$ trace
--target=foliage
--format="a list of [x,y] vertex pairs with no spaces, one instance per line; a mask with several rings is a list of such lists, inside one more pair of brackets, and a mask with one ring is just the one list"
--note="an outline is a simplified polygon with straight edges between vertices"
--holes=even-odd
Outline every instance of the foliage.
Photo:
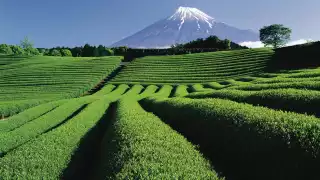
[[93,52],[95,48],[94,46],[90,46],[89,44],[85,44],[82,50],[82,52],[81,56],[84,57],[89,57],[93,56]]
[[36,55],[40,55],[40,53],[38,49],[34,48],[26,48],[28,49],[24,49],[26,55],[31,55],[29,56]]
[[[129,86],[121,84],[118,88],[108,95],[99,97],[91,96],[73,99],[41,117],[15,130],[5,134],[0,134],[0,142],[4,142],[0,146],[0,150],[6,150],[10,147],[16,147],[16,150],[8,152],[5,157],[0,159],[0,163],[6,166],[0,166],[1,178],[8,178],[15,177],[23,179],[66,179],[73,178],[78,174],[82,174],[81,169],[86,163],[87,155],[80,154],[77,158],[75,166],[68,170],[64,169],[71,163],[71,158],[80,146],[80,141],[83,137],[90,138],[85,135],[94,128],[100,120],[110,120],[108,119],[103,119],[106,111],[110,103],[119,99]],[[92,152],[92,145],[86,147],[81,147],[86,149],[85,152]],[[43,131],[47,132],[36,138],[31,138]],[[55,126],[55,123],[65,118],[64,122]],[[27,168],[29,173],[24,173],[20,168]],[[51,152],[56,152],[59,151],[59,156]],[[94,139],[86,139],[91,143]],[[12,157],[16,157],[15,161],[11,161]],[[78,108],[77,112],[73,113],[71,112]],[[16,133],[17,136],[9,138]],[[48,127],[54,127],[47,131]],[[2,136],[7,138],[1,140]],[[86,107],[83,105],[90,104]],[[30,140],[23,144],[28,139]],[[95,155],[90,153],[90,156]],[[85,178],[81,176],[79,178]]]
[[5,154],[10,150],[15,148],[21,145],[43,133],[44,133],[65,121],[70,115],[77,112],[85,103],[80,100],[71,101],[55,109],[49,113],[45,114],[45,115],[33,120],[26,124],[9,132],[0,134],[0,154]]
[[30,56],[35,55],[39,55],[40,53],[38,49],[34,48],[34,46],[33,42],[30,41],[28,37],[25,37],[22,41],[21,39],[20,45],[24,50],[25,54]]
[[142,104],[149,112],[150,110],[176,130],[183,133],[189,140],[195,144],[199,144],[201,150],[205,156],[212,160],[213,165],[223,171],[227,178],[236,177],[240,179],[299,179],[309,177],[306,179],[319,179],[318,171],[313,167],[320,162],[320,124],[317,118],[300,114],[271,110],[271,109],[233,102],[228,100],[214,99],[204,99],[196,100],[184,98],[176,98],[162,101],[154,99],[144,100]]
[[68,49],[62,49],[61,52],[62,57],[63,56],[67,56],[71,57],[72,55],[71,51]]
[[152,93],[152,97],[158,97],[165,98],[169,97],[173,88],[172,86],[168,85],[163,85],[159,90],[159,91],[153,94]]
[[62,56],[61,52],[59,50],[55,49],[54,49],[50,52],[50,56]]
[[250,104],[264,106],[269,108],[290,111],[298,112],[303,114],[307,113],[311,115],[315,115],[320,116],[320,112],[318,112],[318,108],[316,108],[320,106],[320,92],[318,91],[307,90],[287,89],[276,89],[257,91],[230,90],[227,89],[225,90],[209,92],[203,92],[193,93],[187,96],[189,98],[199,98],[203,99],[208,98],[214,98],[227,99],[239,102],[248,103]]
[[[1,176],[6,179],[6,178],[15,177],[23,179],[60,179],[66,166],[68,165],[74,151],[77,149],[78,143],[88,130],[94,126],[100,119],[104,115],[105,111],[109,104],[109,102],[104,99],[93,103],[86,108],[76,116],[62,126],[51,131],[22,145],[13,152],[8,153],[4,158],[1,158],[1,164],[6,164],[6,166],[1,166],[0,169]],[[66,110],[60,113],[70,116],[72,113],[67,111],[74,106],[70,105],[65,106]],[[23,171],[12,171],[13,169],[17,169],[17,167],[26,168],[28,169],[28,173],[23,173]],[[55,153],[50,153],[55,148],[55,152],[59,151],[59,156]],[[10,160],[13,157],[17,157],[15,162]],[[59,118],[62,114],[57,113]],[[55,118],[51,118],[51,120],[55,120]],[[29,153],[31,149],[33,153]],[[32,131],[28,132],[32,134]],[[41,166],[37,165],[41,163]],[[36,131],[38,131],[36,127]]]
[[319,49],[320,47],[320,41],[316,42],[308,43],[305,44],[286,47],[276,49],[274,57],[272,63],[272,68],[274,68],[269,70],[277,71],[283,69],[297,69],[315,67],[319,67],[320,65],[319,57],[320,53]]
[[212,89],[206,88],[204,88],[204,86],[200,84],[195,84],[191,86],[190,91],[193,92],[203,92],[212,91]]
[[5,117],[10,116],[37,105],[55,100],[79,97],[99,83],[116,69],[121,61],[121,57],[117,57],[91,58],[56,57],[37,56],[33,57],[22,57],[0,56],[0,82],[1,86],[0,91],[0,117],[4,116]]
[[204,39],[200,38],[198,39],[185,44],[182,44],[175,47],[178,48],[187,48],[185,49],[194,48],[215,48],[220,50],[239,49],[244,49],[247,47],[243,47],[227,39],[223,40],[221,40],[216,36],[209,36],[208,38]]
[[133,84],[185,84],[208,83],[229,78],[241,77],[245,75],[249,75],[256,74],[265,70],[271,58],[273,58],[274,50],[264,48],[262,49],[251,49],[205,53],[170,56],[149,56],[142,58],[138,58],[124,68],[115,78],[110,81],[113,83],[127,83],[129,82]]
[[[0,55],[0,119],[0,136],[0,179],[169,179],[218,179],[216,171],[227,179],[319,179],[318,166],[320,162],[320,113],[320,72],[319,68],[291,70],[284,70],[268,73],[266,67],[273,67],[269,61],[280,54],[284,57],[300,54],[306,57],[299,67],[309,58],[308,53],[317,56],[318,42],[302,45],[277,49],[256,49],[170,56],[147,57],[138,59],[127,65],[109,82],[110,75],[119,65],[122,57],[90,58],[56,57],[29,57]],[[77,53],[66,47],[57,47],[53,49],[37,49],[47,55],[53,50],[61,51],[65,49],[69,49],[73,55],[81,56],[83,47],[78,48]],[[98,56],[107,48],[102,45],[98,47],[87,45],[88,53]],[[162,53],[166,51],[141,49],[135,52],[152,53]],[[130,53],[134,49],[125,49],[126,53]],[[86,93],[90,89],[93,94]],[[116,47],[111,49],[116,53]]]
[[184,85],[181,85],[177,86],[173,95],[173,97],[183,97],[188,95],[189,94],[188,90],[188,86]]
[[114,55],[114,51],[111,49],[106,49],[105,51],[107,56],[113,56]]
[[136,97],[137,100],[140,100],[145,98],[148,97],[152,96],[159,88],[157,86],[153,85],[150,85],[146,87],[142,93],[137,96]]
[[178,134],[153,114],[145,112],[137,101],[125,99],[116,104],[113,123],[105,135],[103,140],[101,154],[102,152],[99,168],[94,172],[95,179],[125,179],[129,177],[132,179],[219,179],[214,171],[212,171],[209,163],[197,151],[192,144],[188,142],[185,138]]
[[275,24],[268,26],[264,26],[264,27],[260,29],[260,41],[261,41],[267,46],[271,46],[274,48],[278,48],[284,46],[290,39],[291,29],[284,26],[285,25],[279,24]]
[[115,47],[111,49],[113,50],[115,55],[121,55],[122,56],[126,54],[128,50],[128,47],[124,46],[119,46],[121,47]]
[[6,44],[0,44],[0,54],[10,54],[8,55],[13,54],[13,52],[10,46]]
[[57,101],[44,104],[40,105],[37,106],[26,110],[21,113],[18,114],[11,117],[6,120],[0,121],[0,133],[7,132],[11,131],[27,123],[40,117],[66,102],[66,100],[60,100],[62,101]]
[[10,45],[11,48],[14,55],[24,55],[25,53],[24,48],[23,50],[20,46],[16,45]]

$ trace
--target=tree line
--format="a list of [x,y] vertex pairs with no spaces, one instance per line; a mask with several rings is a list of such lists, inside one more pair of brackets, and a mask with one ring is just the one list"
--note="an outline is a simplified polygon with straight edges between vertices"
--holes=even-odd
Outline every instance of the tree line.
[[[147,55],[164,55],[185,54],[190,53],[209,52],[223,50],[228,50],[243,49],[248,47],[241,46],[227,39],[222,40],[215,36],[210,36],[205,39],[200,38],[196,40],[183,44],[176,44],[167,49],[137,49],[125,47],[126,46],[121,47],[109,48],[105,46],[101,45],[97,46],[93,46],[89,44],[85,44],[84,46],[70,48],[68,47],[42,48],[34,48],[33,44],[27,37],[22,40],[19,45],[14,45],[0,44],[0,54],[25,55],[34,55],[57,56],[89,57],[112,56],[114,55],[119,56],[126,56],[132,58],[139,57]],[[274,24],[269,26],[265,26],[260,29],[260,41],[264,43],[266,46],[270,46],[274,48],[278,48],[284,46],[290,40],[291,30],[292,29],[288,28],[281,24]]]
[[75,47],[71,48],[67,47],[56,47],[48,49],[43,48],[39,48],[39,49],[41,53],[42,51],[43,55],[51,56],[64,56],[65,53],[62,52],[67,52],[69,56],[78,57],[96,57],[107,56],[122,55],[126,52],[128,48],[126,47],[109,48],[105,46],[101,45],[97,46],[93,46],[89,44],[85,44],[84,46]]
[[21,39],[20,45],[16,45],[0,44],[0,52],[1,54],[16,55],[25,55],[29,56],[36,55],[40,55],[40,53],[38,49],[34,48],[33,43],[27,38],[29,37],[25,37],[22,41]]
[[227,39],[222,40],[220,39],[216,36],[210,36],[205,39],[201,38],[199,38],[190,42],[183,44],[176,44],[171,46],[171,48],[190,49],[196,48],[203,49],[209,49],[211,48],[221,50],[239,49],[243,49],[247,47],[245,47],[235,43]]

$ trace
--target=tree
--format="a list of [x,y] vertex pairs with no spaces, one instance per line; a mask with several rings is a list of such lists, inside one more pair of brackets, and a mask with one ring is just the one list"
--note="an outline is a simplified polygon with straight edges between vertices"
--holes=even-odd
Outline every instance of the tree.
[[85,44],[82,50],[82,57],[93,57],[94,53],[94,49],[96,49],[94,47],[88,44]]
[[27,36],[22,40],[20,42],[20,46],[24,49],[28,49],[33,48],[33,44],[29,39]]
[[81,57],[82,53],[82,49],[83,51],[82,47],[75,47],[71,49],[72,55],[74,57]]
[[45,54],[46,50],[45,48],[37,48],[40,54],[43,55]]
[[17,45],[12,45],[10,46],[12,51],[14,55],[21,55],[25,54],[24,50],[19,46]]
[[224,47],[222,48],[229,50],[227,49],[231,49],[231,41],[227,39],[223,40],[223,43]]
[[25,54],[30,55],[39,55],[40,53],[38,49],[34,48],[27,48],[29,49],[25,49]]
[[126,54],[128,50],[128,47],[124,46],[119,46],[121,47],[116,47],[111,50],[113,50],[115,55],[119,55],[122,56]]
[[13,54],[12,50],[10,46],[6,44],[0,44],[0,54]]
[[113,56],[114,55],[114,51],[111,49],[106,48],[106,52],[107,56]]
[[24,50],[26,55],[39,55],[40,53],[38,49],[34,48],[34,46],[32,42],[31,42],[27,36],[22,40],[20,41],[20,45]]
[[106,56],[104,55],[105,53],[105,49],[106,49],[103,45],[99,45],[97,48],[99,56]]
[[264,27],[260,29],[260,41],[264,43],[266,47],[267,46],[271,46],[274,48],[278,48],[284,46],[290,39],[291,32],[292,32],[290,28],[284,27],[284,25],[280,24],[275,24],[268,26],[264,26]]
[[50,52],[50,56],[62,56],[60,51],[56,49],[54,49]]
[[60,52],[62,56],[66,56],[71,57],[72,55],[71,51],[68,49],[61,49]]
[[93,56],[95,57],[99,57],[100,55],[99,50],[95,45],[93,51]]

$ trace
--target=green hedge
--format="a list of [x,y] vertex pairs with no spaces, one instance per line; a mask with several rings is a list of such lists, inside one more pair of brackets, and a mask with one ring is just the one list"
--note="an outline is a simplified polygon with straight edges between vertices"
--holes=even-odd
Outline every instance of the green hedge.
[[154,94],[158,89],[158,87],[154,85],[150,85],[148,86],[147,86],[143,92],[137,96],[137,99],[140,100],[150,96]]
[[81,99],[80,100],[76,99],[69,102],[40,117],[21,126],[11,131],[3,133],[0,133],[0,156],[17,147],[25,143],[47,131],[54,127],[59,125],[74,115],[78,113],[84,106],[87,102]]
[[320,106],[320,92],[318,91],[307,90],[289,89],[277,89],[273,90],[252,91],[230,90],[223,90],[211,92],[207,92],[193,93],[186,97],[197,99],[212,98],[218,98],[227,99],[239,102],[249,103],[250,104],[263,106],[275,109],[290,111],[301,113],[306,113],[312,115],[320,116],[319,108]]
[[164,85],[159,89],[160,90],[151,96],[156,97],[158,97],[165,98],[170,96],[171,92],[173,89],[173,87],[169,85]]
[[1,178],[8,179],[63,179],[63,175],[65,168],[67,168],[73,154],[77,150],[80,141],[85,135],[103,116],[110,103],[106,98],[91,104],[75,117],[71,119],[66,123],[59,127],[19,147],[15,150],[8,153],[7,155],[0,159],[0,170]]
[[212,170],[210,165],[195,148],[192,144],[188,142],[185,138],[177,133],[155,116],[153,114],[145,112],[137,102],[126,99],[116,103],[113,124],[105,135],[102,146],[101,164],[95,173],[95,179],[218,179],[216,173]]
[[232,179],[319,179],[320,147],[320,122],[317,118],[310,116],[273,110],[261,107],[255,107],[251,105],[238,103],[232,101],[219,99],[201,99],[176,98],[167,100],[146,99],[142,101],[143,107],[154,113],[176,130],[184,135],[195,144],[199,144],[201,150],[212,162],[215,167],[221,170],[226,177]]
[[38,118],[51,111],[62,104],[67,102],[67,100],[59,100],[61,101],[57,101],[44,104],[34,107],[20,113],[9,118],[5,120],[1,120],[0,123],[0,133],[11,131],[23,125],[28,122]]
[[[84,154],[78,155],[76,159],[72,159],[74,154],[78,151],[81,139],[86,138],[87,134],[105,114],[105,112],[111,102],[115,101],[120,98],[129,87],[126,85],[121,85],[110,94],[97,98],[97,96],[90,96],[76,99],[61,106],[49,113],[15,130],[8,133],[0,134],[0,152],[7,153],[0,160],[0,177],[6,179],[57,179],[72,178],[79,174],[84,173],[81,171],[89,171],[89,169],[81,169],[86,165],[86,156],[92,154],[85,154],[92,151],[91,146],[82,147]],[[80,107],[91,102],[86,108],[71,119],[62,124],[56,124],[63,120],[74,111]],[[76,161],[75,165],[69,169],[71,161]],[[55,127],[48,132],[42,133],[52,127]],[[89,141],[88,145],[93,145]],[[7,151],[14,149],[13,151]]]
[[184,85],[181,85],[177,86],[173,95],[175,97],[183,97],[188,95],[189,94],[188,90],[188,86]]
[[105,86],[102,88],[102,89],[92,95],[105,95],[110,93],[117,87],[115,85],[109,84]]
[[190,87],[190,92],[199,92],[212,91],[212,89],[204,88],[204,86],[200,84],[195,84]]

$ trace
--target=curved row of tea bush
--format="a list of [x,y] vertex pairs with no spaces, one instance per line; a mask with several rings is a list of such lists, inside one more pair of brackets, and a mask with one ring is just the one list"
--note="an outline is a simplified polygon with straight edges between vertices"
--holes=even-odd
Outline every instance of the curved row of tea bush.
[[199,99],[212,98],[217,98],[233,100],[234,101],[247,103],[255,105],[259,105],[264,106],[270,108],[296,112],[301,113],[306,113],[319,116],[320,114],[319,110],[320,104],[320,91],[305,90],[291,89],[270,89],[272,90],[253,91],[231,90],[223,90],[207,92],[201,92],[193,93],[187,96],[189,98]]
[[167,100],[147,99],[142,101],[143,107],[154,113],[176,130],[184,135],[195,144],[199,144],[201,150],[207,158],[209,157],[214,166],[222,171],[226,178],[247,179],[319,179],[319,167],[316,165],[320,163],[320,120],[314,117],[300,114],[278,111],[262,107],[256,107],[251,105],[233,102],[228,100],[216,99],[201,99],[173,98]]
[[110,83],[130,83],[134,84],[143,83],[149,83],[188,84],[204,83],[207,82],[215,81],[227,78],[231,78],[263,72],[268,62],[271,58],[273,51],[269,49],[250,49],[246,50],[227,51],[208,53],[191,54],[172,56],[152,56],[136,59],[122,70]]
[[[6,179],[14,178],[19,179],[57,179],[72,178],[82,171],[85,164],[86,154],[81,154],[76,157],[77,164],[68,170],[70,164],[74,159],[73,155],[79,150],[80,142],[93,127],[101,120],[105,121],[109,119],[102,119],[110,103],[115,101],[121,97],[124,92],[128,89],[128,85],[120,85],[115,91],[103,96],[91,96],[75,99],[57,108],[46,116],[47,120],[43,116],[41,120],[34,120],[12,132],[0,134],[1,143],[0,148],[4,153],[7,150],[12,150],[6,152],[0,160],[0,177]],[[77,109],[79,106],[90,103],[85,109],[73,116],[65,122],[45,133],[39,134],[49,127],[51,127],[56,124],[52,121],[58,121],[59,117],[71,115],[73,110]],[[4,139],[1,137],[12,138],[10,139]],[[89,149],[92,147],[80,147]],[[35,137],[36,134],[40,136]],[[31,131],[31,125],[33,130]],[[16,133],[15,135],[11,133]]]
[[38,118],[39,117],[43,116],[44,114],[48,113],[57,107],[68,101],[66,100],[59,100],[61,101],[57,101],[48,103],[31,108],[20,113],[7,119],[3,120],[0,121],[0,133],[5,132],[12,131],[12,130],[17,128],[28,122]]
[[[80,141],[85,135],[103,116],[110,102],[105,99],[94,102],[91,104],[75,117],[71,119],[66,123],[59,127],[30,141],[5,155],[0,161],[1,164],[0,169],[1,178],[8,179],[14,178],[17,179],[59,179],[63,176],[63,172],[70,162],[73,154],[77,149]],[[16,159],[13,162],[12,159]]]
[[184,137],[178,134],[154,115],[143,110],[137,101],[124,99],[116,104],[113,124],[105,135],[101,152],[101,158],[100,163],[94,174],[95,179],[219,179],[214,171],[212,170],[210,165],[195,148],[192,144],[187,141]]
[[[121,57],[78,58],[68,57],[52,57],[37,56],[33,57],[11,57],[12,62],[1,65],[0,76],[0,103],[0,116],[10,116],[23,110],[40,104],[46,102],[62,99],[78,97],[95,86],[118,67],[121,61]],[[7,59],[6,62],[10,60]]]
[[[130,86],[125,85],[121,85],[110,93],[104,96],[90,96],[79,98],[72,99],[48,113],[43,115],[24,124],[20,124],[20,126],[10,131],[2,133],[0,131],[0,156],[8,152],[38,136],[55,128],[65,123],[75,116],[88,104],[103,98],[114,99],[115,97],[115,100],[125,93]],[[8,121],[8,126],[15,126],[14,122]]]

